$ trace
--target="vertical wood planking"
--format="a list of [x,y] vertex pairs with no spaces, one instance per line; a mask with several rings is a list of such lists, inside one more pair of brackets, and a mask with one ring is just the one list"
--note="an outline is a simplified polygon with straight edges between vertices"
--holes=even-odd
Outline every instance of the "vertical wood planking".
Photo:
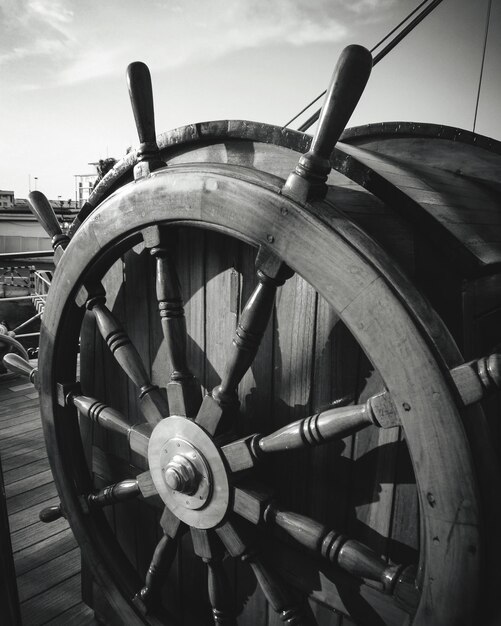
[[418,493],[409,453],[403,433],[401,431],[398,443],[392,520],[388,556],[393,563],[411,564],[418,562],[419,538],[419,506]]
[[[375,427],[370,427],[356,433],[353,458],[354,464],[352,491],[352,507],[355,517],[349,522],[348,529],[350,534],[368,545],[380,555],[387,556],[389,535],[391,526],[399,433],[398,429],[379,429]],[[372,366],[364,356],[361,361],[359,381],[361,386],[357,402],[361,403],[384,388],[380,375]]]
[[235,295],[235,284],[238,284],[238,242],[218,233],[207,232],[206,239],[206,334],[205,340],[206,348],[206,363],[205,384],[209,391],[221,381],[229,355],[229,349],[236,326],[238,313],[237,302]]
[[[316,324],[313,401],[313,412],[341,398],[347,398],[348,405],[354,403],[359,383],[360,348],[337,314],[323,298],[319,295],[317,309]],[[342,440],[322,445],[312,449],[312,464],[309,485],[309,510],[311,517],[338,529],[345,529],[351,487],[353,435]]]
[[205,241],[206,235],[204,231],[194,228],[177,228],[174,236],[177,242],[175,260],[184,303],[187,332],[187,361],[192,372],[203,386],[205,378],[205,249]]
[[[306,416],[310,413],[312,401],[313,361],[314,357],[315,331],[316,293],[300,276],[294,275],[278,291],[276,301],[276,322],[274,336],[274,396],[273,425],[274,429]],[[286,456],[275,455],[270,464],[274,475],[280,501],[298,512],[305,512],[305,505],[307,490],[309,452],[303,450],[296,452],[288,452]]]

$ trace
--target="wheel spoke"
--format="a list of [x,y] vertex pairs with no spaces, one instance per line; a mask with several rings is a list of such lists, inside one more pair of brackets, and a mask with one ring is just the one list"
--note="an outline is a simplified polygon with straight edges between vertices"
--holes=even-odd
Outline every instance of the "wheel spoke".
[[134,179],[138,180],[148,176],[155,170],[165,166],[165,162],[161,160],[156,137],[152,86],[150,73],[148,68],[143,62],[134,62],[127,67],[127,80],[130,98],[140,143],[137,152],[138,163],[134,167]]
[[64,406],[72,405],[78,410],[81,415],[109,431],[115,432],[127,437],[131,449],[147,459],[149,439],[152,431],[152,425],[147,423],[131,425],[127,423],[123,415],[118,411],[91,397],[79,394],[80,388],[78,383],[71,385],[64,385],[58,384],[58,392],[60,404]]
[[86,499],[90,508],[100,508],[121,502],[127,501],[139,497],[142,493],[138,479],[127,479],[103,488],[96,493],[88,495]]
[[235,610],[231,600],[232,595],[228,580],[222,563],[223,555],[222,548],[215,534],[211,532],[192,528],[191,533],[195,553],[207,564],[208,572],[208,593],[212,609],[214,623],[217,625],[236,626]]
[[213,407],[208,416],[209,401],[203,403],[196,420],[202,426],[213,435],[221,418],[226,414],[233,416],[239,405],[237,391],[237,387],[253,361],[255,357],[272,313],[277,289],[294,273],[280,259],[262,250],[258,255],[256,261],[258,284],[251,295],[243,310],[230,347],[230,355],[220,385],[212,390]]
[[164,533],[165,534],[174,539],[180,529],[184,527],[181,523],[179,519],[172,513],[168,507],[164,507],[164,509],[160,521],[160,525]]
[[303,419],[294,422],[268,435],[252,435],[223,446],[222,450],[233,472],[241,471],[253,467],[257,461],[268,454],[273,453],[316,446],[335,439],[343,438],[371,425],[383,428],[388,428],[399,426],[400,422],[389,393],[386,392],[373,396],[364,404],[338,408],[331,408]]
[[[106,298],[103,286],[99,285],[98,287],[87,293],[86,304],[87,309],[93,312],[99,330],[104,340],[118,363],[131,380],[140,390],[139,396],[142,410],[148,422],[156,424],[169,414],[168,405],[157,386],[152,384],[147,374],[139,353],[111,311],[105,306]],[[80,299],[83,294],[78,294]]]
[[239,558],[250,565],[263,592],[269,603],[285,623],[291,626],[299,626],[311,624],[311,619],[307,618],[303,609],[297,602],[297,595],[282,580],[278,574],[271,569],[256,547],[254,542],[250,545],[240,529],[234,521],[228,521],[216,531],[228,551],[231,555]]
[[165,245],[161,243],[160,231],[157,225],[144,230],[143,235],[145,243],[150,250],[150,254],[156,259],[156,291],[162,328],[171,363],[173,368],[167,388],[170,414],[191,417],[195,417],[202,401],[201,389],[198,382],[189,369],[187,362],[187,341],[186,322],[180,285],[175,265]]
[[256,488],[235,487],[234,511],[249,521],[255,524],[265,524],[272,528],[280,530],[306,548],[356,577],[366,579],[380,583],[385,593],[392,594],[403,569],[402,565],[389,565],[370,548],[358,541],[349,538],[304,515],[281,509],[266,491],[259,492]]
[[148,612],[151,608],[158,600],[158,596],[163,582],[171,567],[177,551],[178,543],[178,536],[172,537],[168,535],[164,534],[158,543],[154,551],[153,556],[145,577],[145,584],[137,594],[133,600],[134,604],[142,603],[144,608],[144,612]]

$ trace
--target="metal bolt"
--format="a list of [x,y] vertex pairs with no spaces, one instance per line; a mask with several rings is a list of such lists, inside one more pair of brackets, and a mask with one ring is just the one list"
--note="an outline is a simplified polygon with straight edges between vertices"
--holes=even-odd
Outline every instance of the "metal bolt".
[[267,235],[267,239],[269,243],[273,243],[275,239],[273,235],[269,234]]

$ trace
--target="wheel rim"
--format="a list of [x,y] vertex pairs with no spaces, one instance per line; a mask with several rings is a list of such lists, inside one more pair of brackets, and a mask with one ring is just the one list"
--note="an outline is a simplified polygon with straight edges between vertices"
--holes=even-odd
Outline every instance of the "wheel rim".
[[[70,304],[84,273],[122,237],[137,233],[149,224],[189,222],[233,234],[243,240],[270,248],[324,296],[338,312],[381,373],[396,406],[405,431],[421,496],[421,510],[425,539],[421,552],[424,567],[422,596],[415,618],[415,624],[453,622],[451,616],[465,617],[464,597],[474,598],[478,577],[478,508],[471,461],[460,421],[448,383],[428,346],[428,339],[417,332],[407,332],[413,323],[407,308],[395,295],[392,287],[375,269],[376,262],[370,250],[358,251],[317,216],[326,206],[306,209],[278,195],[272,176],[264,184],[249,173],[245,176],[229,167],[190,166],[160,171],[145,181],[128,186],[111,196],[90,217],[68,248],[65,258],[72,258],[71,265],[62,263],[64,270],[55,272],[53,288],[47,302],[41,337],[41,350],[44,356],[40,369],[42,386],[52,391],[42,399],[44,427],[49,444],[61,450],[61,456],[53,455],[51,460],[60,491],[74,496],[65,504],[79,543],[90,542],[89,520],[84,517],[67,471],[73,462],[63,450],[62,437],[74,437],[61,423],[69,411],[57,406],[55,385],[69,365],[68,357],[62,355],[61,342],[76,341],[77,335],[68,318],[76,314],[75,306]],[[117,591],[110,594],[119,610],[131,614]],[[452,586],[435,573],[439,571],[457,572]],[[445,443],[454,453],[447,463],[441,458],[440,449]],[[77,489],[90,489],[83,478]],[[418,370],[410,366],[409,357],[419,364]],[[311,241],[315,241],[316,254],[311,254]],[[441,487],[436,476],[446,476]],[[440,607],[433,599],[441,596]],[[475,548],[465,552],[466,544]],[[94,553],[96,563],[102,560]]]

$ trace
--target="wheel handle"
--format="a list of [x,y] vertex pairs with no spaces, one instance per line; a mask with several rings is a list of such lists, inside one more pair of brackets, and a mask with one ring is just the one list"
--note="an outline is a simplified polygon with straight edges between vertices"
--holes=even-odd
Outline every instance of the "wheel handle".
[[310,151],[301,157],[295,169],[289,176],[283,188],[283,193],[292,197],[296,200],[303,202],[314,197],[323,197],[327,191],[326,180],[331,169],[330,158],[333,149],[350,118],[362,94],[368,80],[372,67],[372,54],[365,48],[358,45],[350,45],[343,50],[334,71],[321,112],[316,132],[311,145]]
[[150,174],[154,170],[165,166],[165,162],[161,161],[156,136],[151,76],[148,67],[143,62],[132,62],[127,69],[127,84],[140,144],[137,154],[139,162],[134,169],[134,179],[142,178]]
[[20,356],[14,353],[8,353],[3,358],[3,362],[6,368],[11,372],[20,375],[27,376],[38,390],[39,385],[38,376],[38,369],[33,367],[30,363]]

